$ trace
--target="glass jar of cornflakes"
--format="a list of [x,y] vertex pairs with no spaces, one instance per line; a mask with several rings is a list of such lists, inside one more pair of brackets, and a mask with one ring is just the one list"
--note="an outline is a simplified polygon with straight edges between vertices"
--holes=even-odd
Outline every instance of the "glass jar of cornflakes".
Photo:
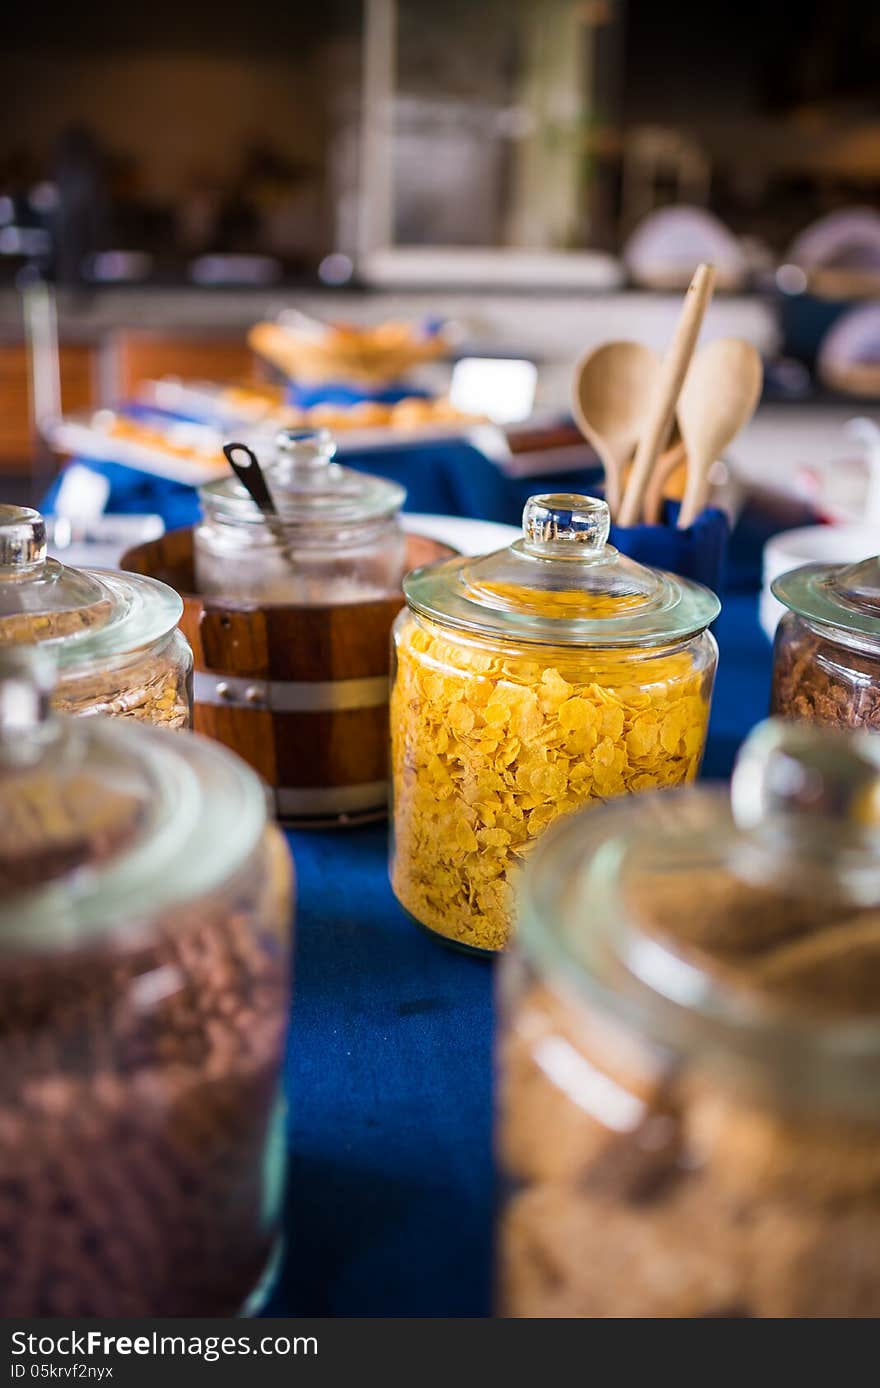
[[328,430],[281,430],[276,439],[274,456],[262,468],[277,514],[266,516],[236,476],[203,486],[199,493],[204,518],[194,531],[195,578],[199,593],[272,605],[320,605],[372,601],[398,591],[404,570],[406,539],[399,516],[406,490],[394,482],[346,468],[334,460],[336,445]]
[[77,715],[106,714],[148,722],[171,730],[190,726],[192,718],[192,650],[177,626],[183,611],[183,601],[173,589],[155,579],[129,573],[72,568],[47,557],[45,522],[37,510],[11,505],[0,505],[0,647],[39,645],[52,655],[59,677],[54,701],[59,711]]
[[501,965],[498,1152],[505,1179],[499,1234],[500,1313],[518,1317],[877,1317],[880,1313],[880,814],[880,743],[873,737],[777,720],[755,730],[740,753],[730,790],[694,786],[672,794],[642,796],[568,819],[539,844],[522,878],[517,944]]
[[675,785],[696,776],[704,748],[718,647],[707,629],[721,607],[716,596],[699,584],[639,565],[608,544],[609,512],[605,502],[578,495],[533,496],[524,509],[524,537],[508,548],[480,558],[458,559],[416,570],[403,581],[407,606],[395,625],[391,707],[393,838],[391,879],[398,900],[416,921],[454,945],[483,953],[503,949],[512,928],[512,879],[537,836],[561,814],[625,793]]
[[789,609],[780,621],[775,637],[771,713],[831,726],[878,731],[880,727],[880,556],[850,565],[809,564],[777,577],[772,586],[774,596]]

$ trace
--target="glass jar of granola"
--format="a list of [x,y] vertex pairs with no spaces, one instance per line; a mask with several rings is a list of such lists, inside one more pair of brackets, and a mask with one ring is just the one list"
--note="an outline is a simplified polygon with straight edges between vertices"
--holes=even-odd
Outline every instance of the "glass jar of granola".
[[516,1317],[877,1317],[880,1303],[880,749],[875,738],[779,721],[763,725],[747,742],[734,772],[731,792],[694,786],[670,796],[643,796],[568,820],[538,846],[523,876],[518,944],[502,965],[498,1151],[506,1179],[500,1230],[500,1312]]
[[266,516],[237,478],[232,476],[202,487],[199,493],[204,518],[194,531],[195,584],[200,594],[252,601],[270,605],[318,605],[376,600],[398,591],[405,566],[405,535],[399,518],[406,491],[396,483],[343,467],[334,460],[336,444],[327,430],[284,430],[277,437],[274,457],[262,467],[277,514]]
[[679,784],[696,776],[704,748],[717,649],[708,627],[721,606],[713,593],[695,583],[634,563],[608,544],[609,514],[605,502],[578,495],[533,496],[524,510],[524,536],[511,547],[480,558],[457,559],[414,571],[403,581],[407,606],[395,625],[391,726],[393,795],[392,884],[399,902],[418,922],[456,946],[487,953],[504,948],[512,926],[512,879],[538,835],[561,814],[629,792]]
[[73,719],[51,713],[42,651],[20,647],[0,649],[0,1266],[0,1314],[4,1317],[231,1316],[254,1307],[277,1255],[285,1148],[280,1083],[288,1011],[292,876],[287,845],[268,817],[264,786],[243,762],[218,745],[185,732],[173,738],[147,724],[115,719]]
[[808,564],[778,577],[771,586],[775,597],[789,609],[780,622],[775,637],[771,713],[832,726],[880,731],[880,556],[851,565]]
[[51,653],[60,672],[55,698],[57,709],[70,714],[107,714],[135,719],[174,729],[190,726],[192,717],[192,651],[177,625],[183,611],[182,599],[171,588],[153,579],[128,573],[71,568],[47,557],[45,525],[39,513],[29,508],[0,504],[0,646],[39,645]]

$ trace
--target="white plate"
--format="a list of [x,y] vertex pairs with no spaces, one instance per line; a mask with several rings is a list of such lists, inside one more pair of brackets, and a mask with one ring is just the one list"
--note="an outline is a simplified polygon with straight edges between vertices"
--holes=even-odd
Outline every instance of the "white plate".
[[879,550],[877,530],[863,525],[819,525],[800,528],[783,532],[770,539],[763,549],[763,579],[759,610],[760,623],[770,640],[774,639],[776,628],[786,609],[772,594],[771,583],[779,576],[803,565],[813,563],[852,564],[873,556]]
[[405,513],[402,518],[405,530],[432,538],[449,545],[466,555],[478,555],[488,553],[507,546],[522,536],[521,529],[504,524],[480,520],[425,513]]

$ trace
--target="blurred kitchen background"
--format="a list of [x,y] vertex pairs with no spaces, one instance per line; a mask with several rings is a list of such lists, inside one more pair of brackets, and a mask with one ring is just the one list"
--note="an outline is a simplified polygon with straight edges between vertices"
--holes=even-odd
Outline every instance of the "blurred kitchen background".
[[[846,309],[880,301],[880,9],[875,0],[714,6],[640,0],[340,0],[211,8],[156,1],[148,7],[99,4],[46,13],[21,7],[6,19],[0,70],[0,458],[7,491],[38,492],[55,461],[40,456],[39,417],[58,408],[51,384],[36,378],[27,347],[51,329],[51,307],[34,286],[56,286],[63,408],[70,411],[118,401],[148,375],[242,378],[254,369],[244,330],[292,305],[321,317],[376,323],[391,317],[454,321],[460,354],[525,357],[538,363],[540,406],[563,409],[577,352],[608,337],[637,337],[662,349],[694,263],[714,259],[720,283],[708,328],[751,338],[766,357],[769,395],[803,433],[805,456],[826,449],[853,408],[845,399],[847,350],[860,367],[880,359],[880,328],[874,315],[824,377],[817,364],[823,340]],[[849,394],[871,404],[870,376]]]

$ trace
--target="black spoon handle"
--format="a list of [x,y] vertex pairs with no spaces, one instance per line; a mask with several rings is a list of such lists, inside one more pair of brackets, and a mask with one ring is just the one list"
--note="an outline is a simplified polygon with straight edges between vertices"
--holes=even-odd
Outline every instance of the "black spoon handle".
[[[243,442],[231,442],[223,445],[223,452],[231,467],[258,507],[262,512],[275,516],[279,513],[268,487],[258,459],[253,451]],[[236,455],[246,455],[247,462],[238,461]]]

